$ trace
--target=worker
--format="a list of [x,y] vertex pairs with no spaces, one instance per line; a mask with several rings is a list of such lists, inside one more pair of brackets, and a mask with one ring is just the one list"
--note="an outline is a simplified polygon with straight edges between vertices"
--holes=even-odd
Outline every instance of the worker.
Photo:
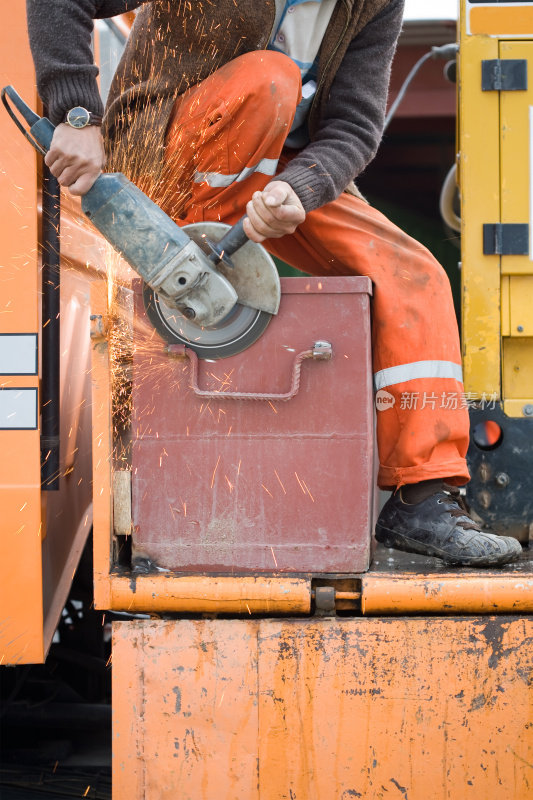
[[[57,129],[45,161],[62,186],[75,195],[83,195],[105,167],[125,172],[180,224],[214,219],[233,224],[244,214],[247,237],[291,265],[315,275],[367,275],[373,282],[373,364],[377,403],[378,485],[393,492],[379,515],[375,537],[386,546],[440,558],[449,565],[496,566],[518,559],[522,548],[516,539],[487,533],[466,513],[457,488],[470,480],[465,458],[469,435],[469,417],[462,381],[460,346],[449,280],[431,254],[368,204],[352,183],[375,155],[383,130],[391,65],[402,23],[404,0],[153,0],[27,0],[29,32],[39,92]],[[91,46],[92,22],[140,7],[111,87],[104,119]]]

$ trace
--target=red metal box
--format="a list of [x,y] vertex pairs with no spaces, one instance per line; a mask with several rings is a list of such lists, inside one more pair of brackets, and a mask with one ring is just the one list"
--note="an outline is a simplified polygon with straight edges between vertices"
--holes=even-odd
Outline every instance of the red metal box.
[[[370,320],[371,283],[367,278],[347,277],[315,278],[283,278],[281,308],[259,340],[240,354],[216,361],[198,360],[197,390],[193,389],[193,362],[188,358],[172,358],[156,335],[141,347],[134,346],[132,401],[132,478],[133,566],[148,558],[153,566],[178,572],[239,573],[356,573],[368,569],[373,512],[374,450]],[[147,330],[139,288],[135,299],[135,331]],[[253,393],[258,399],[235,399],[227,393]],[[328,344],[331,348],[331,359],[323,358]],[[274,399],[272,395],[292,395],[289,399]]]

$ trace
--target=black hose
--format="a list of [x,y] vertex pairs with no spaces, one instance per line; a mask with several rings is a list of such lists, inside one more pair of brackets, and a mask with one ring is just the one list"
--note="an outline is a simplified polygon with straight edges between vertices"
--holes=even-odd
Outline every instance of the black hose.
[[52,491],[59,491],[60,461],[60,247],[59,243],[60,213],[60,189],[57,180],[43,163],[42,198],[42,370],[41,393],[41,481],[43,490]]

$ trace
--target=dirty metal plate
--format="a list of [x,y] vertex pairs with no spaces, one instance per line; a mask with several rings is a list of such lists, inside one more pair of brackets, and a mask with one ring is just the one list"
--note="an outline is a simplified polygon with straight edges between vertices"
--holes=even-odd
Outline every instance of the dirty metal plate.
[[[199,362],[199,386],[216,392],[212,399],[195,396],[189,387],[190,361],[171,359],[156,335],[135,347],[133,377],[132,515],[134,564],[148,560],[152,565],[176,571],[253,572],[361,572],[368,566],[373,506],[373,452],[374,446],[370,348],[369,281],[363,278],[284,278],[281,313],[273,318],[265,334],[243,353],[215,363]],[[289,390],[295,357],[321,339],[332,343],[333,357],[330,361],[303,361],[299,392],[288,402],[224,399],[224,391],[282,393]],[[137,294],[135,331],[146,329],[142,298]]]
[[498,797],[527,800],[531,789],[531,666],[532,618],[482,616],[465,619],[388,618],[383,619],[202,620],[148,621],[113,623],[113,784],[116,797],[211,800],[238,798],[253,800],[407,797],[411,800],[448,800],[451,796],[469,800]]

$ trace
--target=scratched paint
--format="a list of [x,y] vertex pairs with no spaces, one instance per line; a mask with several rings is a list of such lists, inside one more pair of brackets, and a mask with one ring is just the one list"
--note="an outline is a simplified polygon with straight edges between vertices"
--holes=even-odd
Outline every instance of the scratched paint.
[[[199,387],[217,393],[216,399],[195,396],[188,386],[189,363],[170,358],[157,334],[151,338],[149,351],[134,349],[132,397],[132,501],[134,562],[147,559],[159,567],[176,570],[277,572],[361,572],[368,568],[371,529],[374,440],[370,352],[369,280],[363,277],[288,278],[282,281],[282,314],[273,318],[263,336],[245,352],[213,363],[199,361]],[[286,393],[290,387],[295,354],[311,349],[320,339],[332,343],[333,359],[303,362],[299,392],[287,402],[224,399],[225,392]],[[141,295],[137,293],[135,331],[143,329],[144,312]]]
[[334,800],[360,797],[378,800],[477,800],[496,797],[524,800],[532,795],[531,685],[532,617],[468,618],[420,618],[152,621],[114,624],[113,663],[114,797],[126,800],[157,797],[163,800]]

